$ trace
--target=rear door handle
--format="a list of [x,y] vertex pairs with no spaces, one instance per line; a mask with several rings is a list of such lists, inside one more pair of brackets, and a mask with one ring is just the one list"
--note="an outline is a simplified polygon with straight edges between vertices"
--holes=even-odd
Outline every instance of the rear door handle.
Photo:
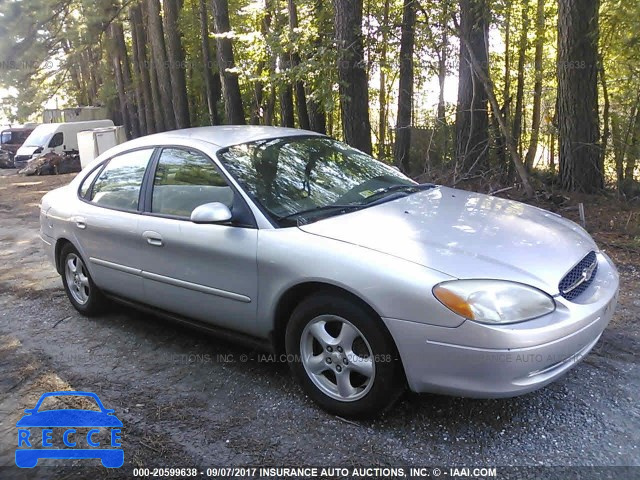
[[162,237],[159,233],[152,231],[145,231],[142,235],[147,241],[148,244],[154,246],[159,246],[159,247],[163,246],[163,241]]
[[76,217],[75,220],[75,221],[77,228],[81,229],[85,229],[86,227],[86,223],[84,218],[80,217]]

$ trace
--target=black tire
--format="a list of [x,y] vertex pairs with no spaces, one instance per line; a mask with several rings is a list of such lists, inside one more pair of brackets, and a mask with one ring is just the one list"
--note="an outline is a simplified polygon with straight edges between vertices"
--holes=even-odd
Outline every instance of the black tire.
[[[89,272],[86,267],[86,263],[74,246],[69,243],[62,248],[59,259],[61,268],[61,278],[66,294],[74,308],[80,313],[85,316],[93,316],[105,312],[106,301],[105,297],[93,281]],[[82,275],[87,281],[88,285],[82,285],[84,294],[86,295],[86,301],[82,302],[82,295],[76,290],[72,286],[74,282],[68,279],[68,275],[74,272],[68,272],[68,261],[75,259],[80,259],[80,263],[76,265],[77,270],[79,268]]]
[[[295,308],[287,325],[285,339],[288,363],[293,374],[308,396],[328,412],[345,417],[370,417],[390,408],[406,389],[406,383],[400,359],[393,340],[380,319],[357,302],[339,294],[327,292],[315,294],[305,299]],[[358,336],[350,343],[352,356],[345,354],[349,343],[339,342],[344,324],[350,332],[357,331]],[[327,343],[325,349],[312,331],[317,332],[318,325],[331,336],[335,337],[336,343]],[[341,396],[338,375],[346,374],[348,383],[356,392],[349,396]],[[371,368],[366,358],[372,358],[373,374],[370,378],[360,374],[353,361],[349,364],[349,358]],[[307,371],[305,364],[311,365],[311,360],[303,361],[303,357],[322,360],[314,363],[324,372],[314,374]],[[336,321],[325,321],[335,317]],[[356,350],[359,344],[360,353]]]

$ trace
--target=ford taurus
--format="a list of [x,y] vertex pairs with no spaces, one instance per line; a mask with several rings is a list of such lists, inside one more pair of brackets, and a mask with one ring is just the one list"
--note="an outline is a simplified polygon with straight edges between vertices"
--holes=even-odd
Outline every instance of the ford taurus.
[[300,130],[269,127],[230,126],[197,128],[152,135],[123,143],[97,158],[68,185],[46,194],[41,202],[41,237],[73,306],[85,316],[101,312],[108,297],[263,347],[285,356],[294,375],[308,395],[326,410],[341,415],[370,415],[389,407],[404,389],[476,397],[509,397],[536,390],[561,376],[592,350],[614,313],[619,283],[615,265],[580,226],[555,214],[514,201],[428,184],[417,184],[393,168],[326,136]]

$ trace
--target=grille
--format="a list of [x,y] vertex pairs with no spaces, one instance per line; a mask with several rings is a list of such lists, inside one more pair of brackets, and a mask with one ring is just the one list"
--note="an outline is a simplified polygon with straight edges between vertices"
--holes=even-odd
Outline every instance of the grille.
[[15,156],[14,159],[14,165],[17,167],[21,166],[25,166],[31,158],[31,156],[23,155],[19,155],[21,156]]
[[597,258],[595,252],[591,251],[571,270],[567,274],[559,283],[559,290],[561,295],[567,300],[572,301],[585,291],[593,281],[597,272]]

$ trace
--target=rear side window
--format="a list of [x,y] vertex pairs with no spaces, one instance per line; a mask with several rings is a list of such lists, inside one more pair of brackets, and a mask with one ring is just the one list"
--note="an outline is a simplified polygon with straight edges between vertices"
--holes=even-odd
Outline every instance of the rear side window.
[[211,160],[203,154],[181,149],[165,148],[160,155],[154,179],[151,211],[158,214],[176,216],[189,218],[193,210],[200,205],[213,202],[221,202],[231,209],[233,202],[233,191]]
[[112,158],[99,175],[94,184],[91,195],[91,202],[98,205],[117,209],[134,211],[138,209],[138,203],[141,186],[146,168],[153,153],[153,148],[125,153]]

